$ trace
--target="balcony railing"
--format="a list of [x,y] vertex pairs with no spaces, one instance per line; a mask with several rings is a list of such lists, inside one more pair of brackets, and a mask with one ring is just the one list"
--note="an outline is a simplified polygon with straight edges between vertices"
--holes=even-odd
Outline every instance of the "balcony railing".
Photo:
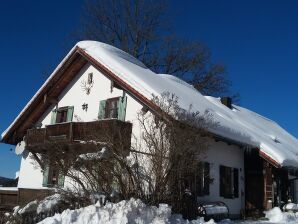
[[26,141],[26,148],[30,151],[36,152],[40,152],[45,150],[49,150],[55,145],[66,147],[77,147],[81,148],[87,145],[97,145],[112,144],[116,147],[120,147],[124,149],[129,149],[131,144],[131,140],[132,124],[127,122],[123,122],[119,120],[111,119],[113,120],[102,120],[90,122],[71,122],[49,125],[44,128],[35,129],[31,129],[27,130]]

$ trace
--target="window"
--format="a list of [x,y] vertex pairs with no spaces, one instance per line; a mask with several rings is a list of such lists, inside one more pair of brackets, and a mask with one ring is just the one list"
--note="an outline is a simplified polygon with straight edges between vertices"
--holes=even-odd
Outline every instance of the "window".
[[99,113],[98,118],[101,119],[118,119],[124,121],[125,119],[126,111],[127,97],[125,96],[121,97],[111,98],[109,99],[100,101],[99,108]]
[[74,107],[64,107],[56,109],[55,109],[52,111],[51,124],[54,124],[66,122],[71,122],[73,117],[73,113]]
[[56,119],[55,123],[62,123],[67,121],[67,116],[68,108],[62,108],[58,110],[57,109]]
[[198,165],[197,169],[194,171],[187,171],[189,172],[184,175],[184,187],[190,189],[192,193],[196,196],[202,196],[209,195],[209,187],[211,178],[210,177],[210,164],[207,162],[200,162]]
[[207,162],[201,162],[199,165],[199,172],[198,172],[196,184],[197,194],[199,196],[209,195],[209,191],[210,179],[210,164]]
[[47,166],[44,171],[43,176],[43,186],[46,187],[52,187],[56,186],[63,187],[64,183],[64,176],[59,173],[59,169],[57,167],[53,166]]
[[113,98],[106,100],[105,114],[105,118],[116,118],[117,120],[118,116],[118,105],[119,97],[115,98]]
[[238,190],[239,188],[238,177],[239,179],[238,169],[224,166],[220,166],[220,196],[221,196],[225,198],[238,198],[239,196]]

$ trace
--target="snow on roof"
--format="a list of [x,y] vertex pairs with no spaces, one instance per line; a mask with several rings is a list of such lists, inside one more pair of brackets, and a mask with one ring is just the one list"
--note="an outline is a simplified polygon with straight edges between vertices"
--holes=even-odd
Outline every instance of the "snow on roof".
[[0,191],[18,191],[18,188],[16,187],[0,187]]
[[188,109],[191,104],[193,109],[202,113],[208,111],[212,114],[215,121],[220,123],[212,132],[221,136],[258,148],[264,153],[283,166],[292,166],[297,167],[298,163],[298,140],[288,133],[276,123],[262,116],[242,107],[234,105],[232,110],[222,104],[218,98],[208,96],[204,96],[189,84],[176,77],[166,74],[157,74],[149,69],[136,59],[128,54],[116,48],[106,44],[93,41],[81,41],[77,45],[93,58],[111,70],[116,75],[135,89],[147,98],[152,99],[152,94],[159,95],[164,92],[174,93],[178,97],[179,105],[183,108]]
[[159,95],[164,92],[174,93],[178,98],[180,107],[187,109],[192,105],[193,110],[203,113],[208,112],[212,114],[215,121],[219,123],[211,132],[220,136],[258,148],[266,155],[283,166],[289,166],[298,167],[298,140],[283,129],[276,123],[249,110],[239,106],[234,105],[232,110],[222,104],[218,98],[208,96],[204,96],[192,86],[178,78],[167,74],[157,74],[150,70],[142,63],[130,55],[112,46],[102,43],[94,41],[80,41],[74,47],[59,65],[41,88],[30,101],[20,114],[10,126],[2,135],[2,138],[8,131],[20,117],[24,111],[28,108],[38,94],[46,85],[56,72],[67,59],[72,52],[78,47],[95,60],[103,65],[116,75],[120,79],[128,84],[145,97],[151,101],[153,95]]

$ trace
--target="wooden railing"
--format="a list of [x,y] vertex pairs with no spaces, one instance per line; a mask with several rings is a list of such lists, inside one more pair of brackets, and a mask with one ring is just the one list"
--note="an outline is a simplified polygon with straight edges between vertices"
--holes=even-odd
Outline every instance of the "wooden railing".
[[115,144],[123,144],[121,145],[128,149],[130,148],[131,140],[132,124],[127,122],[123,122],[119,120],[111,119],[113,120],[102,120],[90,122],[74,122],[62,123],[53,125],[49,125],[44,128],[36,129],[28,129],[26,137],[26,148],[32,151],[38,152],[41,150],[46,150],[53,144],[64,144],[69,146],[79,144],[83,145],[92,142],[103,143],[107,142]]

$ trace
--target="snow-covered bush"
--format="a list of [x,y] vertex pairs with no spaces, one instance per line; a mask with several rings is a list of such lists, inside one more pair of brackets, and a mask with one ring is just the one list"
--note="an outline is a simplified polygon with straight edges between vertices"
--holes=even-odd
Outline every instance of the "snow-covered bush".
[[72,203],[70,199],[72,198],[72,197],[66,194],[59,194],[57,193],[55,194],[47,197],[42,200],[35,200],[30,202],[24,206],[22,207],[18,206],[14,208],[12,213],[8,216],[8,219],[10,224],[18,223],[35,222],[42,219],[42,217],[45,217],[53,215],[58,212],[62,212],[64,210],[72,207]]

